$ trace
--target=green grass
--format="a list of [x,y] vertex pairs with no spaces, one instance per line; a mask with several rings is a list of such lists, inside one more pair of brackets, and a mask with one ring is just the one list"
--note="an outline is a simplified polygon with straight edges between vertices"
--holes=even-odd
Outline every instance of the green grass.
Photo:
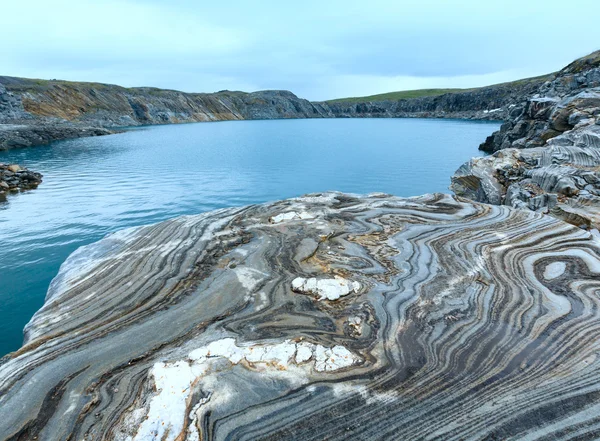
[[373,101],[395,101],[403,99],[409,99],[423,97],[437,96],[449,93],[458,92],[464,90],[456,88],[454,89],[425,89],[401,91],[373,95],[361,97],[352,97],[335,99],[326,101],[326,102],[331,103],[344,102],[353,103]]
[[[4,76],[0,76],[0,83],[5,85],[8,90],[15,92],[44,92],[58,86],[64,87],[76,91],[84,91],[90,89],[95,89],[101,91],[127,91],[156,96],[160,96],[171,93],[184,93],[177,90],[152,87],[125,87],[111,84],[92,82],[82,82],[53,79],[49,80],[45,79],[37,79],[14,77]],[[247,92],[224,90],[212,93],[187,93],[190,95],[203,95],[236,96],[246,95]]]

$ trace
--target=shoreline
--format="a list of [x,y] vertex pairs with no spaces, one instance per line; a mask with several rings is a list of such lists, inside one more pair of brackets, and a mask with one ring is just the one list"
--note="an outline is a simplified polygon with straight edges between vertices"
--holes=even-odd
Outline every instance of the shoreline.
[[[278,422],[282,411],[295,416],[304,405],[308,411],[333,408],[338,418],[325,417],[317,424],[321,433],[347,427],[348,416],[378,411],[378,418],[360,418],[360,430],[374,430],[387,420],[402,424],[404,438],[418,438],[423,432],[422,422],[439,425],[439,436],[451,438],[457,412],[468,422],[493,419],[502,411],[507,419],[493,426],[460,426],[482,439],[498,435],[505,439],[515,434],[514,418],[527,420],[526,436],[542,425],[560,425],[561,430],[595,430],[586,422],[595,393],[577,400],[564,420],[547,396],[562,400],[573,387],[600,390],[598,374],[581,362],[597,351],[599,300],[593,293],[598,281],[582,269],[600,267],[600,244],[590,234],[547,216],[507,207],[485,205],[438,193],[405,199],[382,194],[362,196],[332,192],[175,218],[156,224],[123,230],[78,250],[67,259],[51,285],[45,303],[26,326],[24,347],[0,361],[0,404],[6,411],[0,423],[0,437],[57,439],[64,434],[95,439],[203,439],[200,422],[216,414],[234,423],[214,428],[214,438],[225,439],[239,433],[238,427],[251,427],[253,434],[280,440],[294,430],[294,439],[313,439],[304,419],[287,419],[283,429],[262,423],[266,418]],[[545,352],[532,354],[530,348],[541,340],[539,328],[553,330],[560,323],[559,338],[545,337]],[[572,302],[590,302],[589,313],[565,313]],[[566,346],[572,355],[554,363],[554,354]],[[451,380],[465,374],[476,376],[478,382]],[[564,296],[564,278],[574,286],[568,298]],[[507,408],[494,405],[499,399],[511,403]]]
[[600,374],[596,366],[600,339],[600,281],[600,243],[597,232],[600,222],[600,51],[582,75],[580,65],[568,66],[536,96],[513,108],[510,119],[482,145],[494,154],[467,162],[451,178],[456,197],[438,193],[406,198],[377,193],[361,196],[335,192],[312,194],[274,202],[222,209],[119,231],[71,253],[49,287],[45,302],[25,327],[22,348],[0,359],[0,405],[6,411],[0,423],[0,438],[157,439],[199,440],[208,433],[218,440],[238,437],[314,439],[316,426],[320,434],[339,434],[339,439],[370,433],[392,438],[400,426],[405,439],[418,439],[434,427],[437,438],[518,439],[558,433],[597,438],[598,426],[590,414],[600,392]]
[[361,119],[365,118],[378,119],[442,119],[468,121],[476,121],[501,123],[505,120],[488,118],[480,112],[474,112],[470,115],[462,112],[458,114],[432,115],[424,113],[393,116],[376,116],[372,115],[362,116],[331,116],[314,118],[306,117],[247,119],[240,119],[205,121],[193,121],[158,123],[129,126],[98,127],[69,123],[59,123],[55,124],[44,122],[31,124],[24,121],[15,123],[0,123],[0,152],[5,151],[46,145],[58,141],[88,137],[103,136],[122,133],[126,131],[158,126],[204,123],[214,123],[232,121],[276,121],[306,119]]

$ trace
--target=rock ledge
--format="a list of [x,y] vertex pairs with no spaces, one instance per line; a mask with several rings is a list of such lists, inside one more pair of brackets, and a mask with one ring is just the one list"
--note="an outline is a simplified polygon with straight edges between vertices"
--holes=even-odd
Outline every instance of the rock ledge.
[[325,193],[250,207],[225,209],[118,232],[72,253],[51,285],[45,303],[26,327],[24,348],[0,361],[0,439],[172,440],[278,439],[445,439],[565,439],[575,432],[579,438],[598,438],[595,407],[600,393],[600,297],[600,243],[592,234],[547,216],[503,206],[484,205],[441,194],[404,199],[378,194],[363,197],[338,193]]

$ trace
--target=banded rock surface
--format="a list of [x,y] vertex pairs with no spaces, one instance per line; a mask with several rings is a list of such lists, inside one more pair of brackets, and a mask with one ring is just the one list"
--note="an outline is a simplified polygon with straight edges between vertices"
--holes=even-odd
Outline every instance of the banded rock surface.
[[600,438],[600,243],[593,235],[547,216],[501,206],[483,205],[440,194],[404,199],[379,194],[362,197],[331,192],[250,207],[226,209],[122,231],[73,253],[52,283],[44,306],[27,325],[23,349],[2,359],[0,366],[0,439],[79,440],[265,440],[382,439],[414,440],[517,439],[539,440],[592,439]]
[[452,190],[458,195],[482,202],[505,205],[547,213],[580,227],[595,229],[600,228],[600,50],[574,62],[558,73],[553,80],[543,84],[536,95],[519,108],[515,108],[510,120],[502,125],[501,130],[490,136],[480,148],[486,151],[495,153],[489,157],[473,159],[459,168],[452,178]]

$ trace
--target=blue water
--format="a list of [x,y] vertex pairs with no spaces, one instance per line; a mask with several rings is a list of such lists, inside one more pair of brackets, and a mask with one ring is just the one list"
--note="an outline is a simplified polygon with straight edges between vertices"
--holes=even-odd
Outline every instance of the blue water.
[[327,119],[319,120],[243,121],[149,127],[111,136],[64,141],[47,146],[0,153],[0,162],[19,163],[44,174],[44,182],[38,189],[8,197],[6,202],[0,202],[0,356],[21,346],[23,327],[43,302],[48,285],[67,256],[77,248],[99,239],[108,233],[125,227],[156,222],[178,215],[196,213],[223,207],[244,205],[328,190],[362,193],[379,191],[404,196],[447,191],[451,175],[460,164],[479,153],[476,147],[500,124],[457,120],[409,119]]

